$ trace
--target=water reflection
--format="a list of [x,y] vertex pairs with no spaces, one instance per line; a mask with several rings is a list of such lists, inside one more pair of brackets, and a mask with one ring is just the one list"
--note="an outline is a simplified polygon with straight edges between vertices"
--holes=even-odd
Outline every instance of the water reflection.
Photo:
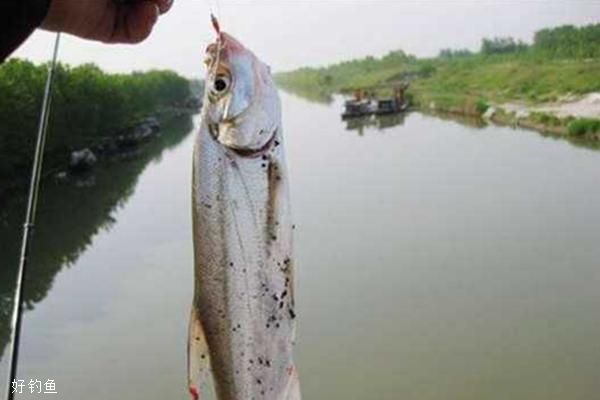
[[381,115],[374,115],[352,118],[345,120],[346,125],[345,129],[351,131],[356,131],[359,136],[363,136],[365,132],[372,129],[373,130],[383,131],[390,128],[403,125],[406,117],[406,113],[397,113],[399,114]]
[[[166,124],[158,137],[149,143],[103,164],[87,175],[81,175],[67,180],[47,179],[42,183],[37,225],[33,242],[31,260],[25,283],[24,301],[28,310],[33,309],[36,304],[45,298],[52,286],[55,275],[64,268],[73,265],[79,257],[88,248],[97,232],[110,229],[114,222],[113,213],[124,204],[134,191],[138,176],[150,162],[158,161],[164,151],[177,145],[189,134],[193,126],[191,116],[183,116],[175,119]],[[0,221],[0,249],[2,256],[0,260],[0,357],[10,339],[10,317],[20,242],[22,219],[24,215],[24,198],[20,197],[9,202],[4,209]]]

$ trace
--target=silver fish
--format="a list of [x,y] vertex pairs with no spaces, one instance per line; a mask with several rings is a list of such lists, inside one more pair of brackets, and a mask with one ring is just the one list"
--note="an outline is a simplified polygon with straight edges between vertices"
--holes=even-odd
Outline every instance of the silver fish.
[[212,373],[218,400],[297,400],[301,398],[297,371],[292,358],[292,351],[295,339],[294,270],[292,250],[292,224],[289,205],[288,176],[284,154],[279,97],[268,67],[234,38],[217,28],[219,39],[208,47],[206,60],[208,72],[205,82],[205,98],[200,131],[196,138],[193,165],[193,211],[195,271],[195,290],[189,328],[188,353],[188,379],[190,394],[198,400],[200,390]]

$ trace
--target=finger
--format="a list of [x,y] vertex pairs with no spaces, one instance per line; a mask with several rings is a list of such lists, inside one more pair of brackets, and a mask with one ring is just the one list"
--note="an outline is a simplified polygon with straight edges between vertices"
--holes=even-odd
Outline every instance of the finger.
[[146,39],[150,34],[158,18],[160,11],[157,5],[152,1],[143,1],[141,2],[125,6],[120,9],[117,18],[117,22],[112,36],[109,42],[118,43],[138,43]]
[[154,1],[159,8],[161,14],[164,14],[169,11],[173,4],[173,0],[151,0]]

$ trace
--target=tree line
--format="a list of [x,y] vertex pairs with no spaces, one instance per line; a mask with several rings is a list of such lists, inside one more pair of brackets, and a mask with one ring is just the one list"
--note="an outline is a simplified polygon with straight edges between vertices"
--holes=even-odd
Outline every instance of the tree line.
[[[46,159],[50,167],[58,161],[63,162],[71,150],[91,145],[100,138],[118,135],[121,129],[161,108],[174,105],[184,101],[190,96],[190,86],[188,80],[171,71],[136,72],[131,74],[109,74],[92,64],[74,67],[64,64],[58,64],[56,71],[52,102],[52,110],[49,122],[49,135],[46,152]],[[0,66],[0,149],[0,197],[3,188],[29,174],[43,92],[48,66],[44,64],[38,65],[25,60],[13,59]]]
[[[595,58],[600,57],[600,24],[592,24],[579,27],[571,25],[566,25],[553,28],[547,28],[535,32],[533,43],[530,45],[522,41],[509,36],[505,37],[484,38],[481,43],[480,54],[485,55],[516,53],[526,53],[555,58]],[[465,57],[477,54],[465,49],[447,49],[440,50],[438,57],[444,59]]]

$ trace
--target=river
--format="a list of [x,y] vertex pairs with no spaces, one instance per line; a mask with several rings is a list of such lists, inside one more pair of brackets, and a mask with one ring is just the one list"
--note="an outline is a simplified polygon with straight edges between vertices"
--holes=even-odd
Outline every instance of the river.
[[[312,103],[282,92],[285,135],[292,182],[292,196],[296,225],[298,340],[296,355],[305,399],[451,400],[596,400],[600,392],[600,244],[600,152],[525,130],[462,123],[416,113],[364,125],[339,120],[340,98],[329,104]],[[60,400],[155,399],[187,399],[185,369],[186,333],[193,280],[190,203],[192,133],[199,124],[198,117],[171,123],[159,139],[126,161],[108,164],[78,183],[47,180],[42,191],[39,222],[26,289],[29,308],[24,317],[20,379],[54,380]],[[4,211],[4,224],[0,229],[2,251],[0,293],[0,347],[7,344],[9,301],[17,258],[22,206],[18,204]],[[6,350],[0,372],[6,374]],[[53,397],[23,395],[22,399]]]

